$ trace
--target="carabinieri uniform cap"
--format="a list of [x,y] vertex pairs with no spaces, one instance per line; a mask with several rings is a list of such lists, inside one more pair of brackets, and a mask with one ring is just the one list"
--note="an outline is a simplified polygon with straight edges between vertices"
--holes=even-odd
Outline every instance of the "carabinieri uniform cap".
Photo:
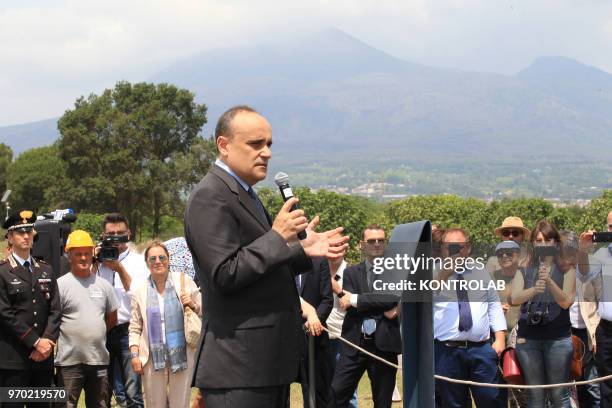
[[37,218],[35,213],[30,210],[24,210],[13,214],[6,219],[2,226],[7,232],[14,231],[26,232],[30,231],[34,228],[34,224]]

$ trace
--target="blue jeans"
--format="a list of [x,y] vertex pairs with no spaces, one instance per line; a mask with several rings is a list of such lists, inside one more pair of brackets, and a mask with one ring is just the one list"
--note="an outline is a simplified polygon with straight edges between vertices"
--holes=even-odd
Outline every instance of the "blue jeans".
[[[555,340],[538,340],[521,338],[517,339],[516,351],[525,381],[527,385],[562,383],[569,382],[573,347],[570,336]],[[547,391],[553,408],[570,408],[570,394],[568,388],[552,388]],[[544,408],[546,404],[546,390],[540,389],[528,389],[528,408]]]
[[[336,366],[340,358],[340,340],[336,339],[329,339],[327,350],[328,354],[327,359],[330,378],[333,378]],[[348,405],[352,408],[358,408],[357,391],[356,389]]]
[[[107,343],[106,345],[110,355],[110,363],[109,372],[112,377],[115,370],[114,365],[118,362],[120,366],[126,400],[126,404],[128,408],[144,408],[141,380],[140,376],[133,371],[130,354],[127,328],[128,324],[122,324],[112,329],[107,335]],[[114,382],[114,378],[109,383],[111,387]]]
[[114,391],[115,399],[118,404],[125,405],[126,399],[124,387],[121,372],[119,361],[118,359],[114,359],[114,362],[110,365],[114,366],[114,371],[111,377],[109,378],[113,378],[113,384],[112,384]]
[[[436,341],[434,347],[435,374],[457,379],[469,380],[482,383],[499,383],[497,364],[499,357],[489,342],[485,342],[479,345],[471,345],[467,347],[451,347],[440,342]],[[477,408],[489,408],[502,407],[499,397],[499,389],[474,386],[469,388],[465,385],[451,383],[441,380],[436,380],[436,393],[440,400],[436,402],[437,406],[448,408],[464,408],[469,406],[469,392],[470,390]]]

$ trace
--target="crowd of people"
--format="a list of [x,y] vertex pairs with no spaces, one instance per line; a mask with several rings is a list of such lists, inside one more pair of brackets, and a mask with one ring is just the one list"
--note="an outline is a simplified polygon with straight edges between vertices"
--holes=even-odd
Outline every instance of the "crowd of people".
[[[592,230],[579,235],[571,231],[558,231],[554,224],[546,220],[540,220],[530,232],[520,218],[511,216],[495,232],[500,240],[484,271],[472,270],[459,274],[451,270],[437,272],[437,279],[475,279],[470,275],[485,272],[477,279],[504,281],[503,289],[469,294],[469,306],[464,305],[461,294],[457,293],[455,302],[434,302],[435,372],[443,376],[485,383],[503,382],[499,359],[507,348],[515,349],[524,382],[528,385],[561,384],[580,379],[591,380],[610,373],[609,347],[598,342],[598,335],[605,344],[607,323],[612,316],[607,310],[605,274],[612,265],[612,244],[592,253]],[[527,390],[469,387],[439,380],[436,384],[436,396],[439,407],[470,407],[472,398],[477,407],[499,406],[528,407],[612,407],[612,395],[609,390],[609,381],[574,387],[532,388]],[[461,246],[459,256],[468,256],[471,249],[469,236],[461,229],[434,230],[434,248],[443,258],[449,255],[448,248],[455,243]],[[612,210],[608,215],[606,229],[612,232]]]
[[[88,231],[74,230],[64,245],[69,270],[63,275],[31,255],[36,214],[23,209],[5,220],[9,250],[0,266],[0,387],[65,387],[68,407],[76,407],[83,390],[87,407],[109,407],[112,399],[128,407],[189,407],[193,387],[198,389],[194,407],[289,407],[289,384],[300,382],[306,408],[313,387],[317,407],[358,407],[357,386],[367,371],[374,407],[389,407],[399,399],[396,365],[402,350],[400,297],[375,291],[373,265],[385,252],[388,232],[376,224],[368,225],[358,238],[364,261],[349,266],[345,258],[349,239],[340,227],[317,233],[318,216],[309,222],[295,197],[288,199],[273,219],[252,187],[266,176],[272,141],[271,127],[265,118],[250,107],[238,106],[221,115],[215,133],[219,155],[211,170],[190,195],[185,214],[185,238],[147,243],[143,255],[134,250],[128,218],[118,213],[105,215],[102,227],[103,237],[114,237],[117,259],[102,259]],[[502,281],[504,286],[477,291],[441,289],[432,293],[435,374],[480,383],[504,384],[500,361],[510,348],[514,349],[525,385],[565,383],[577,378],[592,379],[612,373],[612,307],[607,300],[612,272],[612,244],[594,251],[593,232],[559,231],[551,221],[541,220],[529,230],[517,216],[508,216],[494,233],[500,238],[484,267],[455,268],[459,260],[472,256],[475,247],[466,229],[433,226],[431,255],[448,261],[430,271],[435,281]],[[612,380],[580,386],[521,390],[462,385],[436,380],[435,402],[441,408],[498,407],[612,407]],[[201,320],[199,342],[190,340],[187,317],[195,314]],[[315,384],[309,383],[308,357],[315,361]],[[383,360],[376,360],[339,339],[342,338]],[[572,372],[581,344],[579,374]],[[607,219],[607,230],[612,232],[612,210]],[[313,336],[314,348],[306,346]]]
[[[66,238],[65,253],[69,267],[63,275],[50,270],[49,265],[32,257],[31,251],[36,233],[34,229],[35,213],[24,210],[7,219],[4,224],[9,245],[7,257],[0,266],[2,279],[0,309],[3,330],[0,336],[0,352],[6,357],[0,364],[0,382],[2,387],[33,386],[42,387],[54,384],[66,389],[67,401],[57,406],[76,407],[83,390],[87,407],[110,407],[113,394],[118,405],[130,407],[155,406],[165,407],[167,402],[176,407],[189,406],[191,381],[194,365],[195,346],[186,344],[183,323],[183,309],[188,308],[201,316],[201,294],[186,267],[170,273],[170,253],[167,246],[157,240],[149,244],[141,255],[128,242],[131,236],[127,218],[120,214],[107,214],[102,222],[103,236],[121,237],[115,245],[117,260],[101,260],[96,252],[96,245],[88,232],[76,229]],[[23,406],[23,403],[7,404],[7,406]],[[173,241],[170,248],[179,248]]]

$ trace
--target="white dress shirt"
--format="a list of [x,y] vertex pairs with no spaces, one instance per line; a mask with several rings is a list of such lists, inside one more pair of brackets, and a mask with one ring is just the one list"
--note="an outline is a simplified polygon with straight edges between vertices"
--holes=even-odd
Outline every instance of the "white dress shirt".
[[[466,341],[481,342],[489,339],[491,330],[494,332],[507,330],[506,322],[496,289],[492,288],[487,290],[468,291],[468,295],[473,325],[468,331],[459,331],[458,327],[459,321],[459,308],[455,291],[442,291],[434,294],[434,338],[443,341]],[[467,270],[462,274],[465,280],[477,280],[481,281],[486,285],[491,279],[485,268],[475,269]],[[457,278],[456,273],[448,279]]]
[[26,261],[28,261],[31,269],[32,265],[32,259],[31,255],[27,260],[20,257],[14,252],[12,252],[12,255],[17,262],[18,262],[22,267]]
[[103,265],[100,265],[98,272],[99,275],[110,283],[114,288],[120,305],[118,311],[118,320],[117,324],[129,323],[131,316],[131,296],[135,289],[147,279],[150,274],[142,254],[137,253],[130,248],[119,255],[119,261],[130,276],[131,280],[130,290],[126,292],[120,279],[119,274]]
[[587,327],[585,323],[580,312],[580,303],[577,299],[572,305],[569,310],[569,314],[571,325],[574,328],[579,329],[583,329]]
[[[326,322],[327,327],[329,332],[329,339],[335,339],[341,336],[342,327],[344,319],[346,312],[340,306],[340,301],[336,293],[333,293],[333,308]],[[342,287],[343,279],[343,274],[347,264],[344,260],[335,274],[341,278],[337,281],[341,288]]]

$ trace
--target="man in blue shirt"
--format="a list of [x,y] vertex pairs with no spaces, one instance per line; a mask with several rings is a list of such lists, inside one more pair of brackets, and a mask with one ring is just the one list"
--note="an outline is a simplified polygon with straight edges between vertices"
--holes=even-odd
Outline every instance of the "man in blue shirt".
[[[497,371],[498,357],[505,347],[505,336],[506,324],[500,301],[495,288],[487,288],[490,278],[484,267],[464,267],[465,260],[470,254],[471,248],[468,235],[461,229],[447,229],[442,238],[441,254],[444,259],[443,266],[453,265],[449,268],[442,268],[433,274],[436,281],[452,284],[452,289],[443,289],[434,293],[434,324],[435,370],[436,374],[456,379],[470,380],[485,383],[494,383],[498,381]],[[448,408],[464,408],[469,397],[467,386],[438,380],[436,384],[439,405]],[[469,387],[477,407],[496,407],[500,405],[498,388]],[[467,291],[465,282],[480,282],[486,289]],[[489,340],[492,331],[496,340],[491,344]]]

